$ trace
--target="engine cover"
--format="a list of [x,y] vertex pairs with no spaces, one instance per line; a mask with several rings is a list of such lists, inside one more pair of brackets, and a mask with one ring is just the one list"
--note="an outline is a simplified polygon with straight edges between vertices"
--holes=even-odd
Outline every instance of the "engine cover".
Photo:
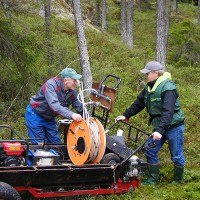
[[5,142],[1,143],[2,146],[6,155],[13,156],[21,155],[24,150],[21,144],[22,143],[17,142],[11,143],[13,142]]
[[0,160],[0,166],[20,166],[20,162],[18,157],[16,156],[6,156],[8,157],[4,156],[6,157],[1,157]]

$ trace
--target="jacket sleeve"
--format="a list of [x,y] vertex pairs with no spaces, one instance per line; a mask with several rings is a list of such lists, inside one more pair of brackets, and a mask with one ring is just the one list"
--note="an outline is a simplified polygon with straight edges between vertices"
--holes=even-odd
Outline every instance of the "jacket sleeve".
[[177,91],[175,90],[169,90],[165,92],[164,93],[162,96],[162,113],[160,118],[160,122],[158,126],[154,131],[156,131],[162,134],[169,128],[173,117],[174,112],[175,102],[178,97]]
[[48,104],[50,108],[54,113],[63,117],[68,118],[70,119],[73,113],[73,112],[68,109],[67,107],[63,107],[60,103],[58,99],[58,96],[57,95],[55,86],[50,82],[47,81],[46,83],[46,87],[44,92],[44,95]]
[[139,95],[138,94],[137,98],[129,108],[127,109],[126,110],[123,114],[126,118],[130,118],[130,117],[135,115],[139,112],[143,110],[145,107],[144,94],[145,96],[145,89],[143,89]]

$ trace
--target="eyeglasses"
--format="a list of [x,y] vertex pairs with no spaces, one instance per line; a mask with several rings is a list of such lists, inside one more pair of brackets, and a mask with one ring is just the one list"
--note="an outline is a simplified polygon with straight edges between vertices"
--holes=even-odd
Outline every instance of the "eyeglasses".
[[147,77],[151,72],[151,71],[145,74]]

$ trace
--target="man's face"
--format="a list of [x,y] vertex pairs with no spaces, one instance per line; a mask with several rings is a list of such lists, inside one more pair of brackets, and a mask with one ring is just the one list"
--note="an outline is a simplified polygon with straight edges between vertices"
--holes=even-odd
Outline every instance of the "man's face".
[[64,90],[66,90],[70,89],[74,90],[77,85],[78,85],[78,81],[74,79],[70,78],[63,78],[63,84]]
[[158,77],[158,72],[154,71],[152,71],[150,72],[145,74],[147,82],[150,82],[156,80]]

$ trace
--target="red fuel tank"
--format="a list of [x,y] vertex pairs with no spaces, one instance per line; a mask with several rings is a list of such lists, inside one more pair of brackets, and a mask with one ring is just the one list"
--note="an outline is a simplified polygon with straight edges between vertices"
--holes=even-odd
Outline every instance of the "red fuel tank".
[[6,155],[10,155],[14,156],[17,155],[21,155],[24,150],[21,144],[22,143],[16,142],[13,143],[9,142],[4,142],[0,144],[3,146],[3,147],[6,154]]

